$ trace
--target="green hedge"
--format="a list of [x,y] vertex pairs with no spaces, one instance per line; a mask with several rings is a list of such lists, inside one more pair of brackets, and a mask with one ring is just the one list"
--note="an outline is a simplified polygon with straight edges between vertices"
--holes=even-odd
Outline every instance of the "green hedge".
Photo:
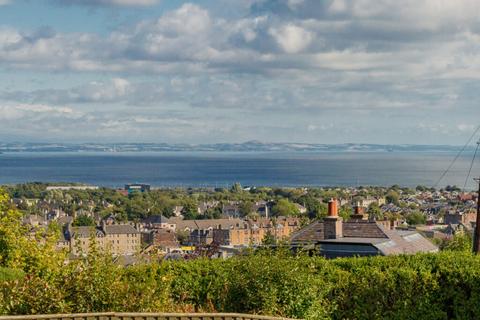
[[320,257],[293,256],[266,253],[241,256],[226,260],[210,260],[178,261],[124,268],[113,265],[109,260],[99,257],[69,264],[56,273],[48,276],[34,275],[22,275],[9,270],[0,269],[0,312],[6,314],[119,311],[210,311],[255,313],[312,319],[480,319],[480,258],[467,253],[451,252],[410,256],[358,258],[327,260]]
[[23,272],[19,270],[1,267],[0,268],[0,282],[9,281],[13,280],[20,279],[24,276],[24,273]]

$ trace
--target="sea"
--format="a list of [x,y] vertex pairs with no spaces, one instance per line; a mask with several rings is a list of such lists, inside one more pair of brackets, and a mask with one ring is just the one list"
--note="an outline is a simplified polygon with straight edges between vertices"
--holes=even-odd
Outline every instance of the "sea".
[[[407,187],[414,187],[418,185],[434,186],[450,166],[456,154],[448,152],[318,152],[313,153],[305,152],[138,152],[86,153],[78,152],[18,152],[0,154],[0,185],[39,181],[39,182],[74,182],[116,188],[128,183],[146,183],[156,187],[228,187],[237,182],[244,186],[302,187],[327,186],[390,186],[394,184]],[[460,156],[437,186],[455,185],[463,187],[467,181],[466,189],[474,189],[475,184],[472,178],[480,175],[480,165],[474,161],[470,176],[468,174],[472,161],[472,153]]]

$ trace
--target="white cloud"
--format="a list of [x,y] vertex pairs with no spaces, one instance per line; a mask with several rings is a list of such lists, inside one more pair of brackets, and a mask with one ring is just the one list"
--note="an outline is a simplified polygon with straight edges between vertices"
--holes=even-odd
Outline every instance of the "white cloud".
[[280,46],[286,53],[293,54],[298,53],[302,51],[309,46],[313,39],[314,35],[310,32],[298,26],[292,24],[288,24],[278,29],[274,28],[270,29],[270,33],[276,40]]
[[[15,104],[9,105],[0,103],[0,120],[16,120],[14,125],[20,125],[20,121],[25,121],[26,124],[33,121],[44,121],[48,119],[62,118],[63,119],[77,119],[83,115],[79,112],[75,111],[71,108],[67,107],[60,107],[41,104]],[[4,126],[8,127],[9,123],[4,123]]]
[[475,128],[475,125],[462,123],[457,125],[458,130],[462,132],[474,132]]

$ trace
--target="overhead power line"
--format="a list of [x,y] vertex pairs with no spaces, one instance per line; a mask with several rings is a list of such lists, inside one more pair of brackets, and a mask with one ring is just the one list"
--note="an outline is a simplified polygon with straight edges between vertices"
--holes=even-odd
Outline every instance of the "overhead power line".
[[480,129],[480,124],[475,130],[466,143],[462,148],[457,154],[456,156],[445,171],[443,173],[433,186],[433,188],[436,188],[441,181],[443,179],[453,166],[460,156],[465,150]]
[[467,176],[463,187],[463,192],[465,192],[466,186],[472,170],[476,156],[480,146],[480,139],[477,143],[477,146],[475,150],[474,155],[471,162]]

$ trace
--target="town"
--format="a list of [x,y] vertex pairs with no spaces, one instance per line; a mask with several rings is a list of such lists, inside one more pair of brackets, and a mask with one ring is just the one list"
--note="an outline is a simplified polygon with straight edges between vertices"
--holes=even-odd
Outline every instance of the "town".
[[396,254],[424,252],[434,252],[446,245],[455,235],[472,234],[476,216],[476,192],[464,192],[453,185],[437,190],[421,186],[413,189],[399,187],[293,188],[243,187],[236,183],[228,189],[221,188],[181,189],[177,188],[157,189],[145,184],[130,184],[121,189],[113,189],[82,185],[29,183],[4,187],[11,197],[11,204],[23,213],[23,222],[31,227],[32,234],[54,224],[60,231],[57,248],[67,250],[72,258],[87,254],[93,245],[111,254],[126,264],[157,258],[187,259],[200,256],[225,257],[237,254],[248,248],[284,245],[297,249],[320,247],[320,254],[328,257]]

